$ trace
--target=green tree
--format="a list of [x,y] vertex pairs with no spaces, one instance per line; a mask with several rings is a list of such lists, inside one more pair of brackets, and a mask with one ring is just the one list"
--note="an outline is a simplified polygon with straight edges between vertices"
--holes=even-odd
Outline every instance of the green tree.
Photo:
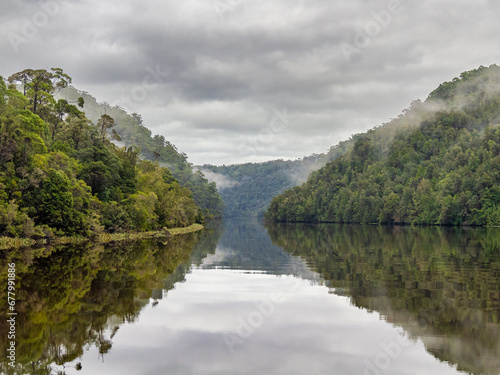
[[102,115],[97,124],[100,131],[101,137],[102,135],[102,140],[104,141],[107,135],[107,130],[112,128],[115,126],[115,122],[113,118],[107,114],[103,114],[105,115]]
[[8,81],[12,83],[20,83],[23,87],[24,95],[29,98],[32,105],[32,111],[36,113],[39,106],[49,102],[52,98],[52,93],[58,88],[62,88],[66,87],[71,83],[72,79],[59,68],[53,68],[49,71],[42,69],[35,70],[31,69],[26,69],[20,72],[14,74],[9,77]]
[[71,232],[75,232],[72,227],[73,221],[72,214],[74,206],[74,202],[70,187],[70,182],[67,176],[63,172],[51,168],[47,171],[47,175],[42,182],[36,195],[37,207],[37,217],[39,222],[64,231]]
[[353,148],[312,174],[304,185],[284,192],[281,196],[275,197],[269,207],[267,218],[274,221],[327,221],[365,223],[373,222],[428,225],[499,225],[500,187],[500,131],[498,115],[500,108],[500,94],[497,88],[500,83],[500,67],[493,65],[468,72],[436,89],[425,102],[413,105],[400,116],[388,123],[352,138]]

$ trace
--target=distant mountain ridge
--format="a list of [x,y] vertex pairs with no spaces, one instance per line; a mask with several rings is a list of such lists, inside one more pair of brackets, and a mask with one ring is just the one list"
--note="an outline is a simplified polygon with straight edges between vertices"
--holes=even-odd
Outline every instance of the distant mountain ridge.
[[315,154],[296,160],[276,160],[260,163],[248,163],[223,166],[204,165],[199,168],[209,180],[217,183],[218,189],[225,204],[225,216],[232,217],[262,216],[269,205],[273,197],[292,187],[305,182],[311,172],[320,168],[328,162],[345,153],[353,144],[353,139],[340,143],[330,149],[327,153]]

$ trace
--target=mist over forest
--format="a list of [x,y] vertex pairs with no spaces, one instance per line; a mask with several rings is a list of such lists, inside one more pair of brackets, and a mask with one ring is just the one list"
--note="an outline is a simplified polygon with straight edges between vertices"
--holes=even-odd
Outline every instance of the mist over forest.
[[466,72],[432,91],[425,102],[415,102],[397,118],[388,123],[360,135],[349,152],[312,173],[307,182],[301,186],[293,188],[274,198],[267,214],[267,218],[274,221],[294,221],[395,224],[496,226],[500,224],[499,157],[500,129],[500,69],[496,64]]

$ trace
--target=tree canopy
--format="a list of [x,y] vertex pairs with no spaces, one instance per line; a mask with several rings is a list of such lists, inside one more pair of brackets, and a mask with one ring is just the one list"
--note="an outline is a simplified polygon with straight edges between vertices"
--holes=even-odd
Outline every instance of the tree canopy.
[[86,104],[84,97],[55,99],[56,89],[66,87],[72,79],[59,68],[48,70],[27,69],[10,76],[7,82],[0,76],[0,236],[23,237],[49,237],[55,235],[74,235],[91,236],[101,232],[157,230],[163,227],[184,226],[204,220],[204,211],[194,202],[192,191],[187,186],[182,187],[169,170],[158,163],[140,160],[140,150],[134,146],[120,147],[111,142],[111,138],[118,139],[122,123],[108,114],[103,114],[94,125],[80,109]]
[[155,135],[145,126],[141,115],[136,113],[129,114],[122,108],[118,106],[112,106],[106,103],[100,103],[88,93],[79,91],[73,87],[69,86],[55,96],[66,98],[70,103],[77,102],[81,97],[84,104],[83,112],[95,124],[104,125],[103,113],[115,120],[111,130],[112,140],[121,145],[135,149],[141,159],[158,162],[159,165],[168,167],[174,178],[178,181],[180,186],[188,188],[191,192],[194,200],[201,209],[203,216],[207,218],[219,218],[223,215],[224,205],[218,192],[215,183],[210,183],[201,172],[197,171],[187,159],[187,155],[181,152],[162,135]]
[[330,222],[355,223],[385,223],[445,225],[500,225],[500,95],[500,67],[493,65],[463,73],[460,77],[441,85],[431,93],[425,102],[415,102],[397,118],[384,125],[354,137],[354,147],[344,155],[327,164],[321,169],[312,173],[306,183],[275,197],[268,209],[267,218],[273,221]]

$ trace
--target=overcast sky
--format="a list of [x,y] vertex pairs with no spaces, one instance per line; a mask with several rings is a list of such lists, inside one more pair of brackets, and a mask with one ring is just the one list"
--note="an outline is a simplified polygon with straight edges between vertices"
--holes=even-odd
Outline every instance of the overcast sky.
[[0,9],[0,75],[5,77],[23,69],[60,67],[73,78],[73,85],[103,101],[142,114],[145,124],[155,133],[162,134],[188,156],[193,164],[226,164],[282,158],[293,159],[314,153],[325,152],[330,146],[395,117],[415,99],[423,99],[442,82],[452,79],[464,71],[500,62],[500,28],[498,24],[500,2],[491,0],[400,0],[113,0],[18,0],[1,2]]

